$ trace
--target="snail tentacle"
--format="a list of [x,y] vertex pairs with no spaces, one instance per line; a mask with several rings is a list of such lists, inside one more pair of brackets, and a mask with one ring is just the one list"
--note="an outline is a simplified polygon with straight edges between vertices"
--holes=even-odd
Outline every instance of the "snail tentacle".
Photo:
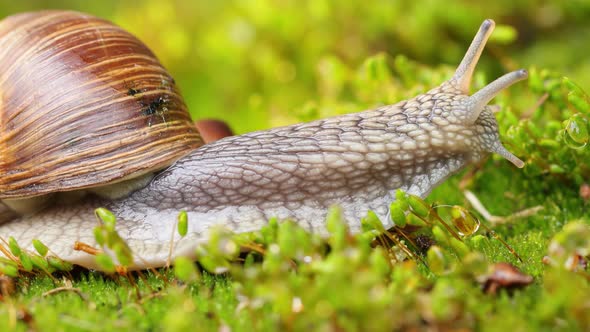
[[456,70],[455,74],[451,80],[462,93],[468,94],[473,73],[487,42],[493,31],[496,23],[490,19],[486,19],[482,24],[473,40],[464,57]]
[[528,76],[528,71],[524,69],[520,69],[506,74],[495,80],[463,101],[465,114],[465,124],[473,124],[477,119],[488,103],[503,90],[517,82],[526,79]]

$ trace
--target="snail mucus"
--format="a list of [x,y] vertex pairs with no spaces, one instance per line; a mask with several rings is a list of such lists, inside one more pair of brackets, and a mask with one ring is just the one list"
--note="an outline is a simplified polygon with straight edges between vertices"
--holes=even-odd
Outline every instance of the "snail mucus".
[[169,261],[170,235],[174,233],[178,211],[187,210],[189,224],[187,237],[176,238],[172,258],[181,255],[193,256],[196,245],[207,240],[210,228],[221,226],[238,233],[258,230],[272,217],[294,220],[309,231],[325,234],[325,215],[330,206],[339,205],[352,233],[360,231],[360,219],[372,209],[389,228],[388,207],[398,189],[423,197],[450,175],[491,153],[497,153],[520,168],[525,164],[504,148],[500,141],[495,117],[488,102],[508,86],[527,77],[526,70],[511,71],[470,96],[469,89],[475,66],[494,27],[492,19],[484,21],[454,75],[439,86],[412,99],[366,111],[230,137],[204,145],[194,127],[174,82],[149,49],[131,35],[109,22],[84,14],[65,11],[47,11],[11,16],[0,23],[0,85],[2,89],[0,144],[0,198],[13,210],[0,226],[0,238],[14,237],[23,248],[30,249],[32,240],[39,239],[62,259],[89,268],[98,268],[92,255],[72,248],[76,241],[96,246],[92,228],[96,225],[95,208],[106,207],[117,216],[117,231],[135,255],[131,269],[163,266]]

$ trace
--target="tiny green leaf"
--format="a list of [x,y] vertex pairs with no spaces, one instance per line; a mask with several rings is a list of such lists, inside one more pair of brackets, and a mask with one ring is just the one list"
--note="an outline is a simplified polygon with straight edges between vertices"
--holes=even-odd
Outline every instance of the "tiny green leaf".
[[409,195],[408,202],[413,211],[416,215],[420,217],[425,218],[429,215],[430,211],[430,206],[423,200],[419,197],[414,195]]
[[31,255],[29,256],[32,263],[35,268],[41,270],[46,271],[49,269],[49,265],[47,261],[44,257],[37,255]]
[[32,243],[38,254],[44,257],[46,256],[48,251],[48,247],[38,239],[34,239],[33,238]]
[[567,94],[568,102],[577,110],[581,112],[586,114],[590,113],[590,103],[589,103],[587,98],[579,93],[573,91]]
[[181,280],[185,282],[192,282],[198,280],[199,276],[197,270],[193,261],[186,257],[180,256],[175,259],[174,264],[174,272],[176,277]]
[[391,219],[395,226],[401,227],[405,227],[406,223],[406,217],[404,209],[402,208],[402,204],[401,202],[396,200],[397,201],[392,202],[390,206],[390,215]]
[[98,226],[93,229],[93,231],[94,237],[96,242],[101,246],[104,246],[105,244],[105,231],[104,226]]
[[449,262],[442,248],[435,245],[430,247],[427,253],[427,260],[428,266],[433,273],[438,274],[443,274],[446,270]]
[[0,263],[0,273],[10,277],[14,277],[14,278],[18,276],[18,268],[14,266],[8,264]]
[[437,243],[444,244],[448,245],[450,236],[449,235],[447,231],[437,225],[436,225],[432,227],[432,231],[434,238]]
[[181,210],[178,216],[178,222],[177,229],[180,236],[183,237],[188,233],[188,216],[186,211],[182,210]]
[[95,209],[95,213],[98,219],[100,219],[103,223],[105,227],[108,231],[114,231],[115,229],[116,222],[116,218],[114,214],[110,211],[104,207],[100,207],[100,208]]
[[371,210],[369,210],[364,218],[361,219],[361,223],[364,231],[376,230],[380,233],[386,232],[385,231],[384,227],[378,216]]
[[101,270],[107,273],[114,273],[115,271],[115,265],[111,257],[105,253],[99,253],[99,254],[95,256],[95,260],[98,266],[99,266]]
[[20,256],[22,250],[14,237],[10,236],[8,240],[8,242],[9,248],[12,254],[17,257]]
[[24,252],[22,252],[20,256],[19,254],[19,259],[22,267],[25,271],[29,272],[33,270],[33,264],[31,259],[29,255],[28,255]]
[[46,258],[49,265],[59,271],[70,271],[74,268],[72,264],[54,256],[48,256]]
[[129,248],[123,240],[122,240],[115,242],[112,247],[112,251],[113,250],[118,261],[120,265],[126,267],[130,266],[133,262],[133,256],[130,249]]

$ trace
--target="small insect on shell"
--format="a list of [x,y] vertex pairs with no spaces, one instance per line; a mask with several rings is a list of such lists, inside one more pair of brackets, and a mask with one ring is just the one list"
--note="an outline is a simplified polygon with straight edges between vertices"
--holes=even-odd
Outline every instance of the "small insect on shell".
[[0,111],[0,198],[20,198],[40,195],[56,191],[65,191],[116,182],[164,167],[202,144],[174,81],[150,50],[131,34],[103,19],[72,11],[42,11],[11,16],[0,22],[0,90],[3,94]]

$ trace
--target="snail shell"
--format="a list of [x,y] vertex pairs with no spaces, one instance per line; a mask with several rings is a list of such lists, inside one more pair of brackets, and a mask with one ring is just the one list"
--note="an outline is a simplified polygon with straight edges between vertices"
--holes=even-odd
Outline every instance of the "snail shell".
[[69,11],[43,11],[12,16],[0,22],[0,175],[0,199],[21,198],[110,184],[161,169],[202,144],[199,134],[192,124],[186,107],[172,78],[149,49],[133,35],[105,20],[81,13]]

